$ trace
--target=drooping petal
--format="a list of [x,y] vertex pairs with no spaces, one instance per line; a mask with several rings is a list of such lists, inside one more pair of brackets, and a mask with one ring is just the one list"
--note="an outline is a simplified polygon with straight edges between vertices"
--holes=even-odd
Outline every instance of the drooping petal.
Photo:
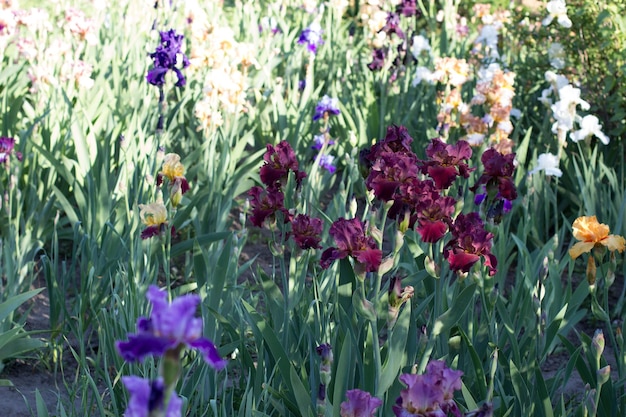
[[116,347],[118,352],[127,362],[141,361],[144,357],[152,355],[159,356],[163,355],[167,349],[171,348],[172,344],[169,340],[150,334],[130,334],[128,337],[128,341],[116,341]]
[[617,235],[610,235],[605,239],[601,240],[601,244],[607,247],[611,252],[616,250],[620,252],[620,253],[624,251],[626,243],[626,239],[624,237]]
[[213,343],[208,339],[204,338],[200,338],[195,340],[187,342],[188,346],[199,351],[203,356],[206,362],[216,370],[220,370],[224,368],[227,364],[227,360],[221,357],[217,349]]
[[575,259],[583,253],[590,252],[595,245],[595,242],[578,242],[572,246],[569,251],[569,255],[574,259]]

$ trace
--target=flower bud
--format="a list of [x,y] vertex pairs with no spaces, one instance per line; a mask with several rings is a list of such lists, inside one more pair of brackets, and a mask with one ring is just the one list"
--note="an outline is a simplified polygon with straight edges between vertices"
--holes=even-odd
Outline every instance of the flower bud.
[[611,373],[610,365],[609,365],[597,370],[596,375],[597,373],[597,381],[598,387],[599,387],[605,383],[610,379]]
[[597,329],[594,334],[591,344],[598,366],[601,358],[605,347],[605,340],[601,329]]
[[596,265],[595,261],[594,256],[589,256],[586,271],[586,277],[592,293],[595,288],[596,276]]

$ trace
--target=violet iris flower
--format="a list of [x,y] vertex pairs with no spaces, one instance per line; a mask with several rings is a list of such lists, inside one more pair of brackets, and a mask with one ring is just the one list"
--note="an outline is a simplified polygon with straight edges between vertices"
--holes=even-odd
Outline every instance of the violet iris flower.
[[174,71],[177,77],[176,87],[181,87],[186,84],[186,80],[180,69],[176,67],[180,57],[183,70],[188,67],[190,63],[186,55],[183,54],[181,50],[184,37],[182,34],[177,34],[173,28],[168,31],[161,31],[160,34],[161,41],[160,45],[156,48],[155,52],[150,54],[153,61],[153,68],[149,70],[146,78],[149,83],[156,86],[163,86],[165,83],[165,76],[168,71]]
[[[0,164],[2,164],[9,160],[10,155],[14,152],[15,139],[10,137],[4,137],[3,135],[0,139]],[[15,152],[15,154],[18,160],[22,160],[22,154],[19,152]]]
[[420,416],[425,417],[447,417],[450,413],[456,417],[461,417],[461,413],[453,398],[454,390],[460,390],[462,385],[461,381],[462,371],[453,370],[446,367],[444,361],[433,361],[428,364],[425,374],[402,374],[398,379],[408,387],[402,390],[393,407],[394,414],[398,417]]
[[119,354],[127,361],[141,361],[144,357],[152,355],[162,356],[169,351],[176,351],[186,347],[198,350],[210,366],[219,370],[225,367],[227,361],[221,357],[213,342],[201,336],[203,324],[202,319],[195,317],[196,309],[200,302],[200,296],[193,294],[188,294],[177,298],[170,303],[167,300],[167,293],[153,285],[148,288],[146,298],[153,304],[152,312],[150,318],[140,317],[137,322],[137,333],[128,335],[128,341],[117,341],[116,346]]
[[372,397],[370,393],[357,389],[356,389],[346,391],[346,396],[347,400],[341,403],[340,416],[343,417],[373,417],[376,413],[376,409],[382,405],[382,400],[376,397]]
[[323,43],[322,34],[322,30],[318,22],[314,22],[308,27],[303,30],[300,35],[298,40],[298,44],[306,44],[308,50],[314,54],[317,53],[319,46]]
[[158,414],[166,417],[180,417],[181,413],[182,401],[175,391],[172,391],[166,410],[164,410],[165,390],[164,381],[160,377],[152,381],[135,376],[122,377],[122,381],[130,394],[130,399],[127,408],[124,413],[124,417],[150,417],[155,412],[165,412],[165,414]]
[[312,120],[315,121],[324,118],[328,115],[339,115],[340,111],[337,98],[332,98],[325,94],[322,99],[318,103],[316,106],[314,115]]

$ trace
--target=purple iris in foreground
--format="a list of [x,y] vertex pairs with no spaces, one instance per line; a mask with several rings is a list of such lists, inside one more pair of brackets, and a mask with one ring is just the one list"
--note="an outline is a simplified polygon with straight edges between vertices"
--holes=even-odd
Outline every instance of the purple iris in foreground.
[[165,77],[168,71],[174,71],[177,77],[176,87],[181,87],[186,84],[186,80],[180,69],[175,66],[180,63],[184,69],[190,64],[186,55],[183,54],[181,50],[184,37],[182,34],[177,34],[173,28],[168,31],[164,31],[160,32],[161,43],[150,56],[153,60],[153,68],[149,70],[146,79],[151,85],[162,86],[165,84]]
[[[178,396],[175,391],[172,391],[166,411],[164,409],[165,405],[165,387],[162,377],[152,381],[135,376],[128,376],[122,377],[122,381],[130,394],[130,399],[126,410],[124,414],[125,417],[148,417],[157,413],[166,417],[181,417],[181,412],[182,401]],[[162,414],[164,410],[165,414]]]
[[128,335],[128,341],[117,341],[116,346],[119,353],[126,361],[139,361],[150,355],[162,356],[168,351],[176,352],[185,347],[198,350],[203,356],[206,362],[214,368],[220,370],[226,365],[227,361],[221,357],[214,344],[208,339],[201,337],[203,324],[202,319],[195,317],[196,308],[200,302],[200,296],[193,294],[185,295],[177,298],[168,304],[167,293],[159,290],[157,286],[150,286],[146,295],[147,299],[153,304],[152,312],[150,318],[140,317],[137,322],[137,333]]
[[318,102],[315,109],[315,113],[313,117],[313,121],[328,117],[328,115],[340,115],[339,103],[337,98],[332,98],[326,95]]

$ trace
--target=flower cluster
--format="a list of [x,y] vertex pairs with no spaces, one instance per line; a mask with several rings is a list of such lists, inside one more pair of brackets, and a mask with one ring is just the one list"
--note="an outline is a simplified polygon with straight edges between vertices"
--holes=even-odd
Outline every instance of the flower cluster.
[[[169,187],[169,201],[173,209],[177,208],[180,204],[183,196],[190,188],[189,184],[184,175],[185,169],[183,165],[180,161],[180,156],[175,153],[167,153],[164,158],[162,168],[157,175],[156,180],[156,184],[159,189],[157,193],[157,201],[153,203],[144,205],[143,203],[139,205],[141,222],[147,227],[141,233],[141,239],[146,239],[157,236],[162,236],[167,232],[168,226],[168,210],[163,200],[163,194],[160,188],[166,179]],[[172,235],[176,232],[173,226],[170,232]]]
[[206,10],[206,6],[200,6],[197,1],[185,3],[189,28],[191,33],[190,40],[189,70],[203,75],[203,95],[196,103],[194,111],[199,123],[198,129],[209,129],[223,125],[225,115],[236,115],[248,111],[248,104],[246,93],[249,88],[249,81],[248,72],[250,68],[261,68],[256,58],[256,48],[250,43],[236,41],[234,31],[229,26],[218,26],[215,16],[209,16]]
[[137,333],[129,334],[127,341],[116,341],[117,352],[127,361],[140,361],[147,356],[161,356],[165,362],[163,372],[165,378],[159,377],[154,380],[148,380],[134,376],[123,377],[122,381],[130,393],[131,397],[125,415],[134,417],[154,415],[153,412],[172,417],[179,416],[182,402],[173,389],[178,376],[180,355],[185,347],[196,350],[202,354],[206,362],[216,370],[223,369],[228,362],[220,356],[214,344],[208,339],[202,337],[202,319],[195,317],[197,307],[200,302],[200,297],[193,294],[181,296],[169,303],[167,293],[159,290],[156,286],[150,286],[146,296],[152,305],[151,317],[140,317],[137,322]]
[[323,227],[323,222],[319,219],[300,213],[296,215],[285,207],[284,202],[285,197],[284,190],[291,172],[293,174],[297,189],[301,186],[302,180],[306,177],[306,173],[299,170],[299,165],[294,150],[288,142],[283,141],[275,146],[267,144],[264,156],[264,163],[260,169],[260,178],[264,186],[254,186],[248,192],[252,213],[250,219],[253,225],[261,228],[267,219],[276,220],[276,214],[280,212],[284,223],[291,223],[291,232],[289,236],[293,236],[295,243],[302,249],[319,249]]
[[427,366],[425,374],[403,374],[398,378],[407,387],[402,390],[393,407],[394,414],[398,417],[418,416],[423,417],[444,417],[450,415],[461,417],[461,413],[454,399],[454,391],[462,389],[461,377],[464,372],[447,368],[444,361],[436,360],[430,362]]
[[[447,193],[458,177],[467,178],[473,169],[467,164],[472,155],[472,149],[466,141],[461,140],[454,144],[447,144],[437,138],[433,139],[426,149],[427,160],[419,160],[411,149],[412,139],[404,126],[390,126],[384,139],[368,149],[362,151],[360,157],[366,186],[380,200],[391,203],[387,216],[398,222],[401,231],[414,227],[424,243],[437,243],[450,231],[450,238],[444,247],[444,255],[453,271],[466,272],[482,257],[490,275],[495,274],[496,260],[491,251],[493,234],[487,232],[479,213],[460,214],[454,218],[457,200]],[[504,155],[490,147],[482,156],[481,160],[485,168],[477,183],[469,189],[475,192],[480,189],[486,192],[477,196],[477,203],[485,203],[488,218],[498,222],[504,213],[510,210],[512,201],[518,196],[512,178],[515,154]]]
[[165,77],[168,72],[173,71],[177,77],[176,87],[181,87],[186,84],[186,80],[181,70],[177,65],[181,65],[183,69],[189,66],[189,61],[186,55],[182,51],[184,35],[176,33],[174,29],[160,32],[160,43],[154,52],[149,55],[153,62],[153,68],[149,70],[146,78],[149,83],[156,86],[163,86],[165,83]]

